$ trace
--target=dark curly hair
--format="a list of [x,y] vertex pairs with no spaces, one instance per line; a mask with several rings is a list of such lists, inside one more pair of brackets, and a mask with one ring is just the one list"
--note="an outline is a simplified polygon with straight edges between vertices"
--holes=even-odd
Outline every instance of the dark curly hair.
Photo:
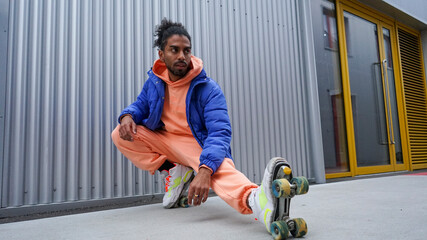
[[177,34],[177,35],[186,36],[189,40],[191,45],[191,38],[189,34],[185,28],[181,23],[176,23],[169,20],[165,18],[163,18],[160,24],[156,26],[156,28],[154,36],[157,37],[154,42],[154,43],[153,47],[157,47],[161,50],[163,51],[166,45],[167,41],[171,36]]

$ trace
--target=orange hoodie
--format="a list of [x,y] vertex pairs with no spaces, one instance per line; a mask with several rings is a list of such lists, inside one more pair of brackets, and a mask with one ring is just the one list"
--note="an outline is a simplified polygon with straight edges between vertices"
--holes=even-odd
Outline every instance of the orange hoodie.
[[192,135],[186,116],[186,96],[192,80],[198,75],[200,74],[203,68],[203,64],[202,60],[192,55],[191,59],[190,70],[184,77],[174,82],[169,79],[168,71],[165,63],[159,60],[156,60],[153,67],[153,73],[166,83],[164,105],[161,120],[165,125],[165,129],[167,132],[179,135]]

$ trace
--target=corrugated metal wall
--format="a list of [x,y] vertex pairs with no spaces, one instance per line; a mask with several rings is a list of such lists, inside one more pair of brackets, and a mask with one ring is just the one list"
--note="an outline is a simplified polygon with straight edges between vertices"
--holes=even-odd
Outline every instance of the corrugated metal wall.
[[6,104],[1,201],[1,208],[16,206],[115,198],[162,193],[161,179],[134,168],[113,145],[109,134],[116,125],[116,119],[121,110],[136,98],[146,78],[146,72],[157,57],[157,51],[152,48],[154,27],[164,16],[184,23],[193,38],[193,53],[204,60],[206,70],[222,87],[227,98],[234,132],[232,146],[236,166],[252,180],[259,183],[266,163],[271,156],[283,156],[289,159],[298,174],[314,178],[311,156],[319,154],[312,150],[312,132],[317,132],[310,123],[310,87],[308,63],[304,25],[305,9],[301,9],[300,0],[244,1],[191,0],[187,1],[51,0],[11,0],[9,4],[9,16]]
[[3,156],[4,148],[4,132],[5,118],[4,120],[5,112],[5,107],[6,85],[6,76],[7,54],[8,20],[8,11],[9,1],[0,1],[0,208],[1,210],[2,188],[3,163],[4,161]]

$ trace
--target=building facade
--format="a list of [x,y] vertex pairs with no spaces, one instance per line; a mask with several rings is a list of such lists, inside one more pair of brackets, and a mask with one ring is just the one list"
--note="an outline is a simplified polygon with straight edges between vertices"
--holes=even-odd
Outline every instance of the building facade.
[[[199,0],[177,1],[66,0],[62,1],[36,0],[0,0],[0,217],[58,209],[65,209],[137,198],[149,199],[162,194],[162,178],[137,169],[116,150],[109,135],[117,124],[117,115],[136,98],[157,55],[157,50],[152,48],[154,27],[163,17],[182,22],[192,35],[193,54],[203,59],[206,72],[221,85],[227,99],[233,131],[232,147],[235,166],[256,183],[260,183],[266,163],[273,156],[283,156],[292,164],[295,174],[307,176],[311,182],[322,183],[328,178],[427,168],[427,121],[425,67],[422,50],[427,41],[427,18],[424,12],[404,1],[296,0],[251,1]],[[426,4],[419,0],[416,5]]]
[[313,24],[315,42],[317,79],[322,122],[322,134],[324,150],[326,178],[427,168],[427,120],[425,67],[423,59],[422,31],[425,27],[427,16],[418,10],[427,7],[426,1],[411,2],[399,1],[312,1]]

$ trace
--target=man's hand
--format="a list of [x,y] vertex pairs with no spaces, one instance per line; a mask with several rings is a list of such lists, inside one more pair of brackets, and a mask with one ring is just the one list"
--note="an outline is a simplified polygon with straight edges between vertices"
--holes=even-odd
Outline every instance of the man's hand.
[[191,205],[197,206],[206,201],[208,197],[211,179],[211,172],[209,169],[205,168],[200,168],[198,173],[192,181],[189,188],[188,195],[188,204]]
[[121,120],[121,122],[119,130],[119,134],[122,139],[133,142],[132,141],[134,140],[133,137],[137,132],[136,124],[135,123],[130,115],[125,115]]

